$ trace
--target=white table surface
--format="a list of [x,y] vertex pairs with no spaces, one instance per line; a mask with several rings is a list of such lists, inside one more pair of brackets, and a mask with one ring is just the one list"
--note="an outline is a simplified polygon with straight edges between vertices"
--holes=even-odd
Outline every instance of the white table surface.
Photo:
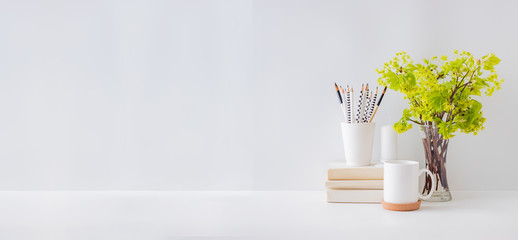
[[398,212],[386,211],[378,204],[357,204],[327,203],[324,191],[238,191],[232,192],[210,191],[26,191],[0,191],[0,239],[75,239],[245,239],[518,239],[518,191],[464,192],[453,192],[454,201],[443,203],[424,202],[420,210],[411,212]]

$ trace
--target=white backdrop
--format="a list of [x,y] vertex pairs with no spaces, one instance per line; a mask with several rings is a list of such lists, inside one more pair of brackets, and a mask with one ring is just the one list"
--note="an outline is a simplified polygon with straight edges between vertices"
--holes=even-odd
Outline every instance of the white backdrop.
[[[453,189],[474,190],[518,190],[515,174],[518,164],[515,154],[518,115],[514,107],[518,99],[515,69],[518,63],[517,3],[509,1],[280,1],[165,1],[51,1],[22,0],[0,2],[0,190],[7,190],[304,190],[323,189],[327,162],[344,160],[339,123],[341,115],[332,83],[338,81],[358,87],[363,82],[374,84],[377,78],[375,69],[403,49],[416,59],[435,55],[450,54],[455,49],[464,49],[480,56],[492,51],[503,60],[497,69],[506,80],[501,91],[483,101],[487,128],[477,136],[461,135],[451,140],[448,161],[450,184]],[[390,91],[377,116],[378,138],[379,127],[397,119],[404,105],[400,95]],[[400,136],[400,158],[423,160],[422,148],[415,129]],[[379,138],[375,146],[375,160],[379,158]]]

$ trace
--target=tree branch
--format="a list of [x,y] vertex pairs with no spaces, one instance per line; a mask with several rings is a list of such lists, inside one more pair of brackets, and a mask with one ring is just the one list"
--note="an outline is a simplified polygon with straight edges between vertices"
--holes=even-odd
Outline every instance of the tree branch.
[[414,99],[414,101],[418,108],[420,105],[415,98],[412,98],[413,101]]
[[461,90],[460,95],[461,97],[464,90],[467,86],[469,84],[472,82],[474,74],[478,69],[480,66],[476,68],[473,72],[471,76],[469,81],[462,85],[461,84],[462,89]]
[[[464,85],[458,85],[456,84],[453,92],[450,98],[450,104],[451,104],[455,95],[455,94],[460,87]],[[466,73],[461,80],[460,83],[463,83],[465,78],[469,73],[471,71],[467,71]],[[474,73],[476,71],[475,69]],[[471,81],[470,79],[469,83]],[[457,81],[456,82],[457,84]]]
[[417,124],[423,125],[423,123],[421,122],[416,122],[418,121],[411,119],[409,119],[407,120],[413,122]]

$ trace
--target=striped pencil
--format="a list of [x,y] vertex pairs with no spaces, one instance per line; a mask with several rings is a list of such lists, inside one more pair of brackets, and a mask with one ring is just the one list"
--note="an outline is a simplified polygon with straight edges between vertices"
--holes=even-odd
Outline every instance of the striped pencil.
[[358,102],[358,106],[356,116],[356,123],[360,123],[361,119],[361,111],[363,100],[363,96],[364,86],[362,83],[362,87],[360,93]]
[[386,92],[387,87],[385,87],[384,90],[383,90],[379,100],[378,101],[378,102],[374,110],[374,111],[369,120],[369,123],[372,122],[373,118],[374,118],[377,111]]
[[376,87],[376,90],[371,101],[371,104],[369,112],[368,119],[370,120],[371,117],[374,111],[374,110],[376,103],[377,96],[378,92],[378,87]]
[[347,113],[346,118],[346,122],[348,118],[349,118],[347,110],[346,101],[346,93],[344,88],[340,85],[340,89],[342,94],[343,102],[342,106],[345,112]]
[[362,122],[367,122],[368,120],[368,115],[370,103],[372,95],[370,95],[370,92],[368,84],[366,84],[365,95],[366,97],[365,106],[362,106],[363,109],[364,107],[364,114],[363,112]]
[[366,122],[367,123],[369,119],[370,112],[370,108],[372,103],[373,93],[371,90],[369,94],[366,98],[367,98],[367,100],[365,105],[364,122]]
[[348,116],[347,121],[349,123],[351,123],[351,118],[352,120],[351,116],[352,112],[351,111],[351,93],[349,87],[350,86],[347,86],[346,94],[346,98],[347,118]]

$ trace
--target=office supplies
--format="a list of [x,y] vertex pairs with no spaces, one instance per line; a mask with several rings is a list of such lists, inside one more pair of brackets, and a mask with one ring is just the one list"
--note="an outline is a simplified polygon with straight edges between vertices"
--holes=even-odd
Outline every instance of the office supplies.
[[384,96],[387,89],[387,87],[385,87],[376,106],[372,115],[369,120],[369,123],[372,122],[373,118],[374,118],[377,111],[379,107]]
[[385,87],[379,99],[377,99],[378,95],[378,86],[375,91],[369,87],[369,84],[362,84],[359,96],[357,100],[357,104],[355,104],[354,91],[353,87],[349,87],[347,84],[345,88],[335,83],[335,89],[337,93],[341,108],[345,118],[345,123],[371,123],[380,105],[387,88]]
[[343,101],[342,106],[344,109],[345,112],[346,110],[346,105],[345,107],[346,101],[345,102],[346,95],[345,97],[345,92],[341,85],[340,84],[340,88],[339,86],[341,92],[342,100]]
[[335,82],[335,86],[337,93],[337,95],[339,99],[339,103],[342,104],[343,104],[343,102],[341,94],[337,84]]
[[352,115],[351,108],[351,93],[349,87],[350,86],[347,86],[346,95],[346,100],[347,116],[347,123],[351,123],[352,119],[351,113]]
[[346,113],[346,117],[345,121],[349,122],[350,114],[348,110],[347,95],[346,91],[340,84],[340,89],[342,94],[343,102],[342,107],[343,105],[344,110]]
[[369,119],[369,121],[374,111],[374,108],[376,104],[376,102],[378,91],[378,87],[376,87],[376,91],[375,92],[372,100],[371,101],[371,107],[370,105],[369,115],[367,119]]
[[364,86],[362,83],[362,86],[359,97],[358,102],[358,107],[356,115],[356,123],[360,123],[361,119],[361,112],[363,100],[363,96]]
[[344,115],[345,120],[347,120],[347,116],[343,105],[343,99],[337,84],[335,82],[335,88],[338,96],[341,109]]
[[368,120],[368,111],[371,99],[370,93],[369,86],[370,85],[366,84],[365,95],[365,106],[362,106],[363,110],[364,108],[363,113],[362,122],[367,122]]

